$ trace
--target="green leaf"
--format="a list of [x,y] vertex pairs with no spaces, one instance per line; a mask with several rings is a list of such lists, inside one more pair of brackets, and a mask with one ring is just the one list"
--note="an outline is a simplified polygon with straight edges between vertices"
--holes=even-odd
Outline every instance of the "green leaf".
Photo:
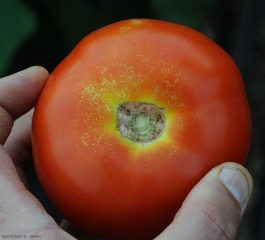
[[36,18],[33,11],[27,7],[24,3],[19,0],[0,0],[0,76],[4,76],[5,72],[13,58],[19,48],[25,41],[37,28],[37,23]]

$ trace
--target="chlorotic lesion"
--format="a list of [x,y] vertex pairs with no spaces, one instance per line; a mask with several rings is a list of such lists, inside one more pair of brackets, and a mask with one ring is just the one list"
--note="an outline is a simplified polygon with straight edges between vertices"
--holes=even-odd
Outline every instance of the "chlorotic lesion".
[[[130,148],[130,154],[135,156],[144,152],[150,154],[166,145],[171,157],[178,153],[177,145],[171,140],[177,136],[176,131],[178,131],[178,135],[182,134],[184,127],[181,113],[186,104],[181,86],[181,82],[186,79],[185,75],[177,70],[177,63],[167,63],[163,61],[155,62],[147,55],[137,55],[139,61],[143,67],[137,67],[124,61],[123,58],[117,60],[108,65],[100,65],[95,68],[95,73],[90,73],[85,76],[76,88],[80,95],[80,100],[77,106],[79,114],[78,119],[74,119],[74,123],[77,127],[80,122],[85,125],[85,129],[80,140],[83,145],[91,148],[90,154],[105,154],[106,146],[112,145],[114,141],[121,145]],[[154,76],[148,74],[158,71],[158,74]]]
[[117,116],[117,127],[123,137],[127,138],[137,143],[146,143],[151,142],[159,138],[162,134],[164,130],[165,126],[165,120],[164,113],[165,109],[156,107],[153,103],[137,102],[132,102],[128,101],[123,103],[118,107]]

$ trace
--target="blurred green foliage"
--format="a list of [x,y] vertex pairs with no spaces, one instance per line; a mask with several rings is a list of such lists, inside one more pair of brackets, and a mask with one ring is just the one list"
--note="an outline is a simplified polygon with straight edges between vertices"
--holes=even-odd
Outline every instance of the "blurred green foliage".
[[[48,67],[61,59],[86,35],[90,32],[103,26],[123,19],[134,18],[151,18],[180,23],[195,28],[199,28],[207,16],[214,0],[55,0],[0,0],[0,76],[5,75],[10,65],[15,64],[14,59],[18,53],[22,51],[24,56],[23,60],[25,64],[17,64],[19,68],[35,64],[40,64],[45,65],[44,59],[46,59]],[[41,58],[33,60],[32,54],[36,54],[42,55],[42,61],[36,61]],[[39,33],[37,41],[32,40]],[[30,44],[25,44],[30,40]],[[31,57],[27,65],[27,60]],[[41,47],[44,50],[37,49]],[[46,53],[50,51],[54,53]]]
[[24,41],[35,31],[37,27],[37,23],[36,18],[33,11],[32,11],[22,2],[18,0],[1,0],[0,5],[0,77],[4,73],[9,63],[12,59],[14,55]]

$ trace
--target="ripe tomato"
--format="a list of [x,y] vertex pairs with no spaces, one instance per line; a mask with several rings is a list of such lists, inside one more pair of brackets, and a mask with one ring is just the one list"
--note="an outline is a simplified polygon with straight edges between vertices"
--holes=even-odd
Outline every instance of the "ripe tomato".
[[135,19],[118,22],[100,29],[85,37],[51,74],[41,94],[36,107],[33,122],[33,151],[38,177],[49,197],[65,218],[85,232],[110,239],[149,239],[160,233],[172,220],[190,190],[211,168],[225,161],[244,163],[249,147],[251,131],[251,121],[249,108],[241,76],[234,62],[220,47],[200,33],[185,26],[154,20]]

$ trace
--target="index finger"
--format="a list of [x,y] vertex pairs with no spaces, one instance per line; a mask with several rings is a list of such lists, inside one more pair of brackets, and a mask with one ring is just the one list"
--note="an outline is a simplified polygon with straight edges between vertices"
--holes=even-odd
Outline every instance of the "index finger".
[[19,117],[27,112],[32,108],[33,108],[36,102],[44,84],[49,74],[46,69],[38,66],[34,66],[9,76],[0,79],[0,144],[4,144],[12,128],[13,124],[13,120]]

